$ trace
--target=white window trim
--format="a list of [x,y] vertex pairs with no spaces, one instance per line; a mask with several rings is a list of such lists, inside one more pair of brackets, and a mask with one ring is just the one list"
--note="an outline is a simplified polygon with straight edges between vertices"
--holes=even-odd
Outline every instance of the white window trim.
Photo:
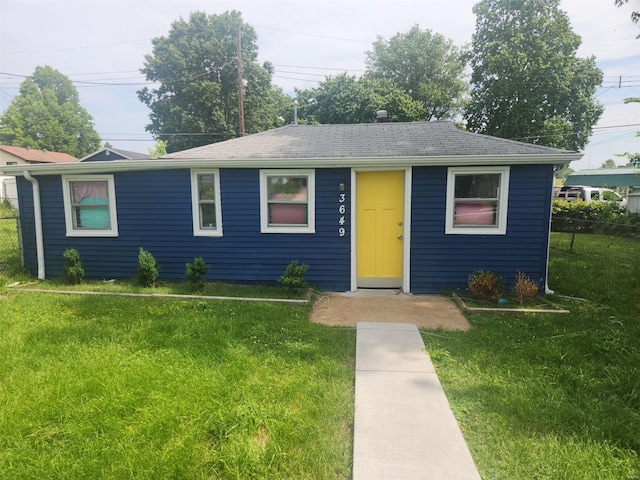
[[[223,235],[222,224],[221,196],[220,193],[220,177],[218,169],[207,169],[205,170],[191,170],[191,183],[192,205],[192,219],[194,236],[220,237]],[[214,175],[214,186],[216,225],[216,229],[204,229],[200,228],[200,214],[198,192],[198,184],[197,177],[202,174]]]
[[[63,175],[62,177],[64,208],[66,231],[66,236],[71,237],[118,237],[117,211],[114,179],[114,175],[71,175],[67,176]],[[74,229],[73,224],[73,213],[70,184],[73,181],[107,181],[109,200],[109,212],[111,228],[107,230],[97,229]]]
[[[484,235],[505,235],[507,228],[507,217],[509,190],[509,186],[510,166],[504,166],[502,167],[451,167],[448,169],[447,186],[445,234]],[[455,175],[468,175],[472,174],[500,174],[501,176],[498,200],[498,211],[497,226],[486,227],[464,226],[458,226],[454,225],[455,204]]]
[[[273,169],[275,170],[260,170],[260,204],[261,226],[261,233],[315,233],[315,170],[309,170],[295,169],[285,170]],[[283,176],[308,176],[307,188],[308,214],[308,225],[304,226],[269,226],[268,221],[268,198],[267,177],[272,175]]]

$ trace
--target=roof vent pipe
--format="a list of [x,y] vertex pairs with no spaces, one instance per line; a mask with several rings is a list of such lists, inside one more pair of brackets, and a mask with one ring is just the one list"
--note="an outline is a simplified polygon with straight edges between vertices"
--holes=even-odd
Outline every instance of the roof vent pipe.
[[387,120],[387,111],[385,110],[380,110],[376,112],[376,122],[379,123],[385,123]]

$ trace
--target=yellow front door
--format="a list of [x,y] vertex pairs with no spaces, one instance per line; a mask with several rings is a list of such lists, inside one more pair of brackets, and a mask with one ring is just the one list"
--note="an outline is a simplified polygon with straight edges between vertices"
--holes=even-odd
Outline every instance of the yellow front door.
[[357,288],[397,288],[402,287],[404,215],[404,171],[386,171],[382,172],[356,172],[356,236]]

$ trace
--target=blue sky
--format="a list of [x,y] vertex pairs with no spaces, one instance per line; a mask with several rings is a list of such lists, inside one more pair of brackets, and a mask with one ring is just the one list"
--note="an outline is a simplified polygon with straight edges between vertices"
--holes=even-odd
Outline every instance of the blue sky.
[[[146,131],[149,111],[137,98],[136,92],[145,82],[139,71],[146,55],[152,51],[151,39],[169,33],[171,22],[196,10],[212,14],[234,9],[242,12],[244,20],[257,30],[261,61],[271,61],[275,66],[274,82],[292,95],[294,88],[311,88],[326,76],[346,71],[357,76],[364,70],[365,53],[378,35],[388,38],[416,24],[442,34],[459,44],[469,43],[475,28],[474,0],[425,0],[419,1],[363,0],[320,1],[312,0],[269,1],[116,0],[68,1],[0,0],[0,89],[0,110],[4,111],[18,90],[19,83],[39,65],[50,65],[76,82],[82,104],[93,117],[96,130],[115,147],[145,153],[154,142]],[[598,99],[605,107],[605,113],[595,129],[583,159],[572,164],[573,169],[598,168],[608,157],[625,164],[615,153],[640,152],[640,141],[635,132],[640,130],[640,104],[624,104],[624,97],[640,97],[640,39],[635,40],[640,28],[630,22],[629,15],[634,5],[616,8],[613,0],[561,0],[561,8],[568,12],[574,31],[584,39],[578,54],[583,57],[594,55],[604,74],[603,86],[597,90]]]

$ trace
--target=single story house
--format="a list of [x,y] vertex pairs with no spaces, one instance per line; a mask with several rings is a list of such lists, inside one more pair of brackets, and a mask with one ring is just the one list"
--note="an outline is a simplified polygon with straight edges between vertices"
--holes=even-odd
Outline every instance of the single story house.
[[4,166],[40,164],[57,163],[66,163],[75,162],[77,158],[66,153],[49,151],[26,147],[9,146],[5,145],[0,145],[0,172],[3,171]]
[[8,201],[14,208],[18,208],[18,203],[16,185],[16,179],[12,176],[3,176],[4,166],[26,165],[56,163],[66,163],[75,162],[77,159],[69,154],[26,147],[0,145],[0,202]]
[[42,278],[62,275],[64,250],[73,247],[79,250],[87,277],[102,278],[134,277],[139,246],[151,252],[159,262],[161,279],[185,279],[185,264],[201,256],[210,267],[208,279],[243,283],[275,283],[293,259],[310,266],[305,278],[322,290],[345,291],[366,288],[402,288],[405,292],[426,293],[466,287],[469,274],[477,268],[495,271],[511,283],[519,270],[546,287],[549,237],[554,169],[582,157],[577,153],[465,132],[448,122],[419,122],[346,125],[290,125],[261,133],[171,154],[162,159],[79,163],[60,165],[9,167],[10,173],[17,176],[25,263],[28,270]]

